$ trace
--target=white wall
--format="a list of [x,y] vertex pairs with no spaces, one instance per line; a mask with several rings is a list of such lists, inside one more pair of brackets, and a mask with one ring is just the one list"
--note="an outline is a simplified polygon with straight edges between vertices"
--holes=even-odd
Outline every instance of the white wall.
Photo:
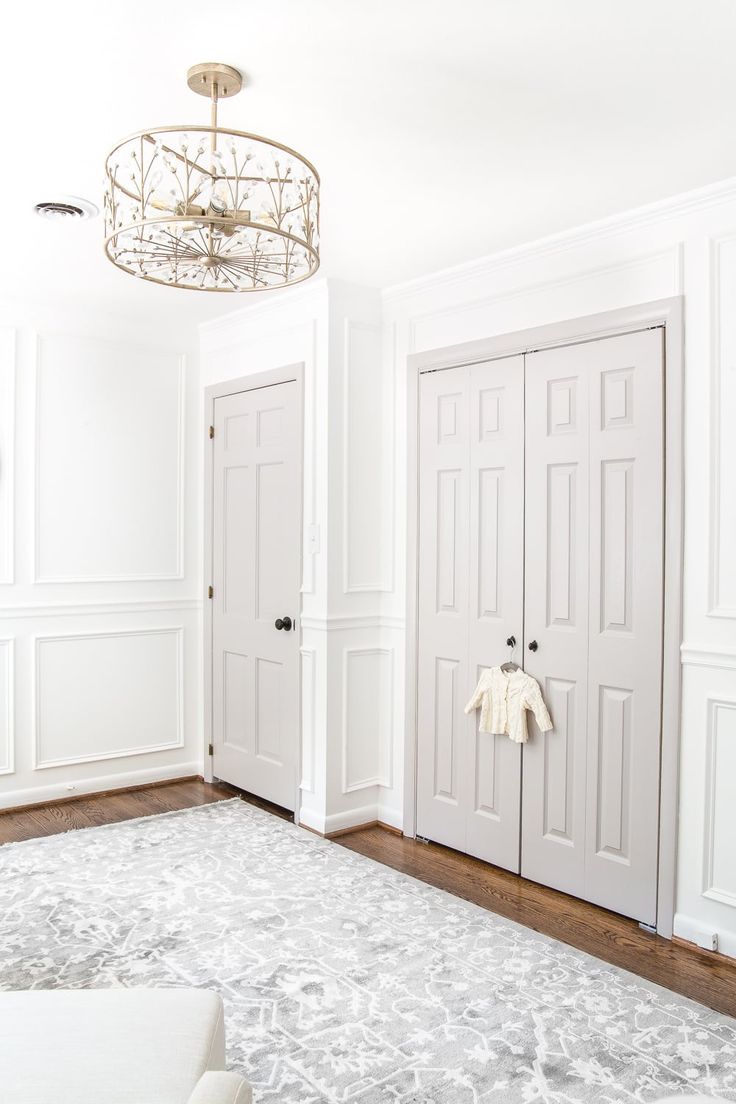
[[201,447],[198,403],[196,330],[131,318],[6,303],[0,310],[0,807],[202,772],[200,540],[199,536]]
[[[397,622],[404,612],[406,405],[406,356],[416,352],[681,294],[685,295],[686,355],[685,436],[685,564],[680,816],[676,933],[692,940],[701,930],[718,933],[721,951],[736,956],[736,570],[736,313],[736,181],[731,181],[388,290],[383,294],[385,363],[395,389],[395,584],[382,609]],[[401,808],[403,757],[401,736],[395,742],[392,785],[380,799],[395,808]]]

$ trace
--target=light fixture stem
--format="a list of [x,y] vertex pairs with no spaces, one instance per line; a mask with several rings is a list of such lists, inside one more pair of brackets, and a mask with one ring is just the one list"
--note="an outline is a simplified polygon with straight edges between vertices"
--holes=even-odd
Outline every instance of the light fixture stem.
[[[215,132],[217,127],[218,91],[218,83],[213,79],[211,86],[211,112],[210,116],[211,134],[211,151],[213,155],[217,147],[217,136]],[[214,254],[213,241],[213,224],[210,222],[208,232],[209,253]],[[216,173],[216,168],[213,157],[212,172]]]
[[211,126],[216,129],[217,126],[218,89],[218,83],[214,80],[211,85]]

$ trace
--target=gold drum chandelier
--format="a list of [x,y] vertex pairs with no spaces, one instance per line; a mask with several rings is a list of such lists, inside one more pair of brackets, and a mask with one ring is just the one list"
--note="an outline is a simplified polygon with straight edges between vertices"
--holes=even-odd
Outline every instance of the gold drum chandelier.
[[217,126],[218,100],[236,95],[243,85],[240,72],[219,62],[192,66],[187,77],[190,90],[211,98],[210,126],[156,127],[136,134],[119,143],[106,158],[106,186],[104,206],[106,256],[119,268],[139,278],[174,287],[217,292],[246,292],[272,289],[297,283],[313,275],[319,266],[319,176],[308,160],[282,144],[254,135]]

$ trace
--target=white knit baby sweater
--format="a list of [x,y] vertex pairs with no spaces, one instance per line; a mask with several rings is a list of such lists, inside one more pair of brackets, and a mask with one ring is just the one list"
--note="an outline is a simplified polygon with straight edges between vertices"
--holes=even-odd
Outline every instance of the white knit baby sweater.
[[472,697],[465,708],[466,714],[481,706],[479,731],[497,734],[506,734],[515,742],[523,743],[528,741],[526,710],[531,710],[542,733],[551,730],[553,725],[542,697],[540,687],[536,680],[520,669],[507,673],[498,666],[483,671]]

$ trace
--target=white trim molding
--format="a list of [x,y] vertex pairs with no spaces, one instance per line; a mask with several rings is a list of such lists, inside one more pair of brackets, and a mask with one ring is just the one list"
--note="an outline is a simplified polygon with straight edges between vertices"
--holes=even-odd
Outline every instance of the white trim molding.
[[736,651],[715,650],[706,645],[698,645],[683,643],[681,647],[681,661],[683,665],[722,669],[736,669]]
[[384,629],[393,630],[403,630],[405,626],[405,619],[400,617],[378,614],[364,616],[336,615],[325,617],[303,616],[301,620],[301,627],[305,630],[323,632],[335,631],[378,630]]
[[11,620],[31,618],[37,619],[53,617],[80,617],[96,615],[120,615],[186,611],[201,611],[204,602],[199,598],[163,598],[159,600],[125,600],[112,602],[38,603],[0,606],[0,620]]
[[474,262],[461,264],[384,289],[382,295],[386,305],[401,302],[426,292],[476,286],[485,277],[531,261],[571,251],[595,242],[637,231],[673,219],[733,202],[736,198],[736,176],[726,180],[591,222],[485,256]]
[[408,321],[408,350],[410,354],[424,351],[417,348],[419,328],[423,322],[434,322],[439,319],[460,316],[481,310],[485,313],[491,308],[502,304],[506,305],[557,289],[580,286],[589,287],[593,281],[650,267],[661,262],[671,273],[670,285],[674,293],[682,284],[682,242],[661,249],[639,254],[605,264],[576,270],[562,275],[533,282],[523,281],[518,287],[491,292],[457,304],[451,303],[440,308],[412,315]]
[[[32,753],[32,770],[42,770],[92,762],[98,762],[182,749],[185,743],[184,720],[184,626],[174,626],[100,632],[83,632],[33,636],[32,693],[31,747]],[[176,697],[176,740],[154,744],[115,749],[108,752],[43,760],[41,752],[40,711],[41,700],[40,655],[43,645],[76,640],[129,638],[134,637],[171,635],[175,637],[177,662]]]

